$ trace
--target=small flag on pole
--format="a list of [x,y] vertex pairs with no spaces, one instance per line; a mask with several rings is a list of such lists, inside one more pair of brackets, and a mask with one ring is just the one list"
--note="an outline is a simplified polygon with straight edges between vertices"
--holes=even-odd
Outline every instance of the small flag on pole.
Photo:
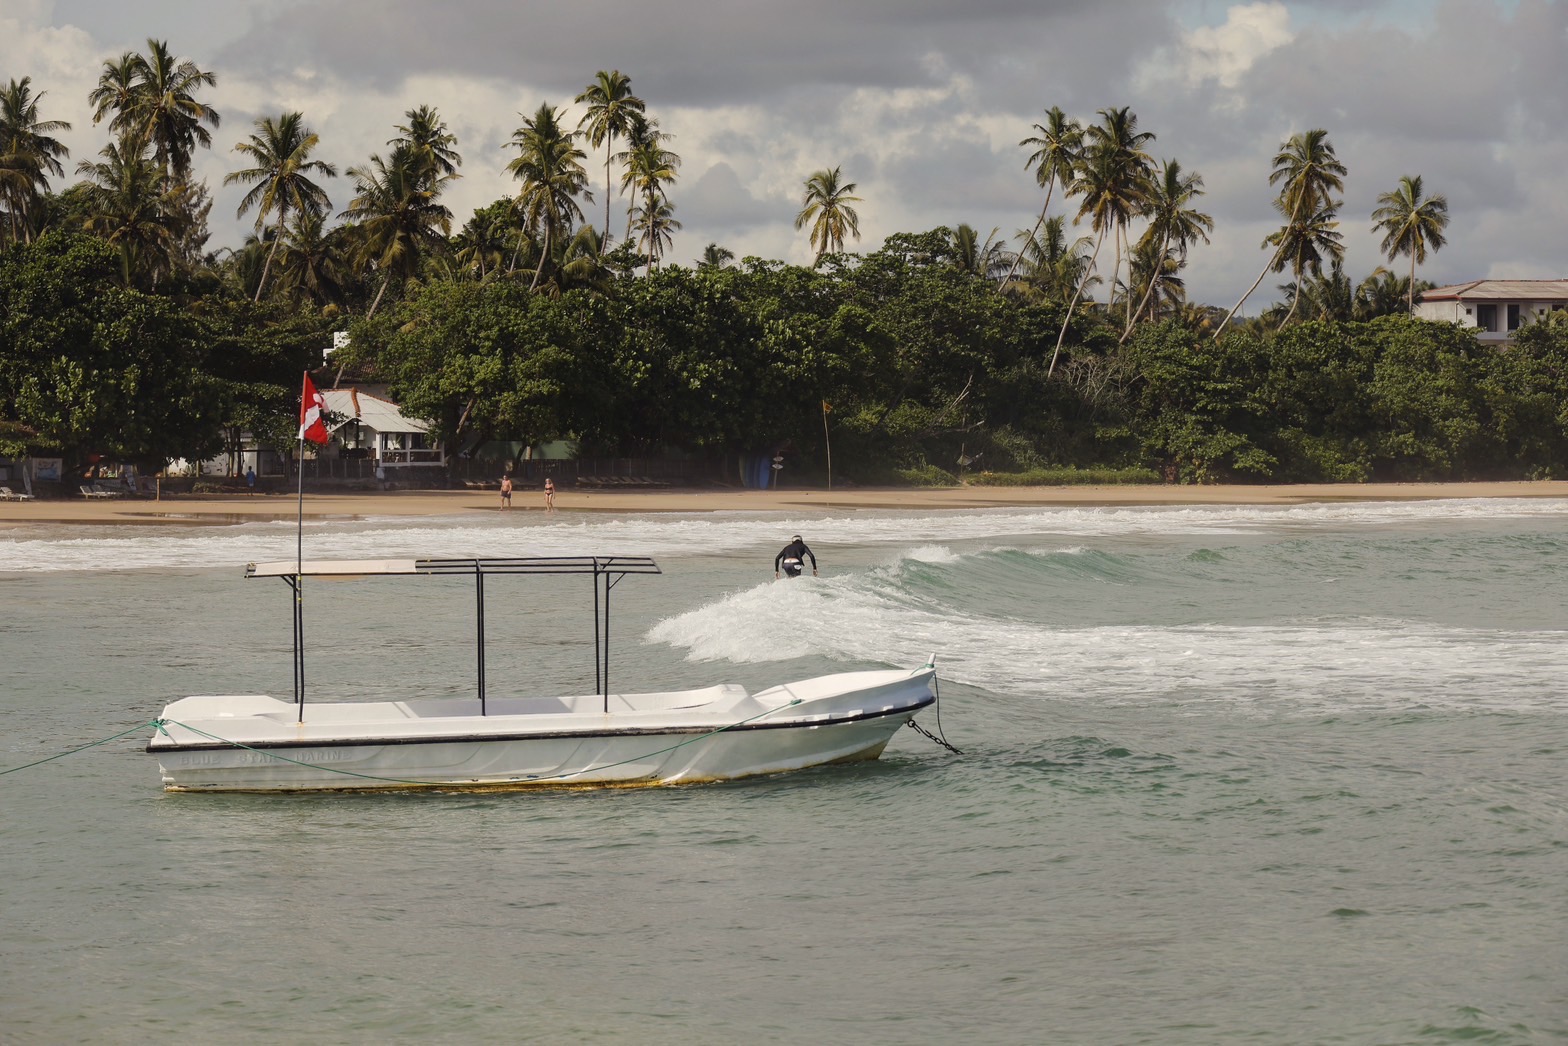
[[300,439],[320,444],[325,444],[330,440],[325,418],[325,400],[314,385],[307,372],[304,376],[301,408],[300,413]]

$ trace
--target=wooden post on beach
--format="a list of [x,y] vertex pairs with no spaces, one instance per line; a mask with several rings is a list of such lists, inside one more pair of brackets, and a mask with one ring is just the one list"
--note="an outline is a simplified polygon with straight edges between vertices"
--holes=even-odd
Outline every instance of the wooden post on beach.
[[824,436],[826,452],[827,478],[827,490],[831,493],[831,449],[828,424],[828,415],[832,409],[825,399],[821,402],[824,428]]

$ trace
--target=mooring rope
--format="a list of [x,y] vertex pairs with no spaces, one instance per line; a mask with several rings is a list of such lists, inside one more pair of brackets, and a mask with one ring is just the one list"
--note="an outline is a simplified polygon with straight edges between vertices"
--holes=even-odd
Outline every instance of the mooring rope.
[[906,723],[917,732],[956,755],[962,755],[962,752],[946,740],[941,726],[939,677],[933,672],[932,676],[934,699],[933,706],[937,721],[937,733],[933,734],[917,723],[912,716]]
[[109,737],[72,749],[66,750],[36,761],[7,769],[0,770],[0,776],[44,764],[121,738],[144,729],[151,728],[161,729],[163,720],[155,719],[133,727]]

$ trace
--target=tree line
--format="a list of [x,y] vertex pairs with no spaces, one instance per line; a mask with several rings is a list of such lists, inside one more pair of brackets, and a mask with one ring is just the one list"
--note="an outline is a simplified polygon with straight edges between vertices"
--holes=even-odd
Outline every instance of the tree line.
[[[812,266],[743,258],[714,243],[692,267],[670,262],[680,156],[624,73],[601,70],[577,97],[579,119],[545,102],[513,133],[508,171],[518,188],[455,226],[442,195],[463,168],[458,142],[433,107],[410,109],[382,152],[344,170],[354,194],[336,216],[325,183],[338,175],[301,112],[260,118],[234,148],[242,163],[224,182],[248,187],[238,212],[254,219],[254,234],[238,250],[205,252],[210,193],[191,173],[195,149],[210,147],[221,118],[202,98],[217,78],[155,40],[106,64],[90,100],[112,139],[63,192],[49,190],[68,158],[27,77],[0,87],[0,404],[0,454],[112,455],[156,469],[171,457],[203,458],[248,431],[288,446],[299,370],[319,368],[332,331],[350,331],[350,348],[332,358],[331,376],[383,383],[454,448],[570,436],[587,452],[694,455],[784,451],[808,477],[832,441],[837,473],[866,482],[948,476],[961,458],[1011,472],[1066,465],[1150,468],[1173,480],[1443,478],[1561,473],[1562,420],[1545,409],[1558,392],[1561,328],[1552,322],[1522,329],[1509,352],[1483,350],[1463,331],[1410,319],[1418,264],[1442,245],[1448,204],[1407,175],[1371,215],[1390,263],[1409,257],[1407,275],[1381,268],[1356,285],[1344,274],[1337,215],[1346,171],[1321,128],[1283,141],[1269,176],[1283,224],[1260,245],[1269,258],[1254,285],[1231,310],[1187,302],[1182,272],[1215,223],[1199,209],[1204,182],[1174,159],[1156,161],[1131,109],[1104,108],[1085,126],[1053,107],[1020,144],[1045,197],[1013,248],[966,225],[890,235],[875,251],[845,253],[859,234],[857,186],[835,165],[806,178],[795,223],[810,238]],[[1279,305],[1238,323],[1235,315],[1269,272],[1290,274]],[[628,200],[619,228],[610,202],[617,188]]]

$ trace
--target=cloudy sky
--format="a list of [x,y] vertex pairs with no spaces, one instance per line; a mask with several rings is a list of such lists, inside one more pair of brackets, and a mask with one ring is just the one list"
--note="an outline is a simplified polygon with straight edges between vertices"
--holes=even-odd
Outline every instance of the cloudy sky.
[[[804,180],[813,170],[839,165],[862,197],[860,250],[874,250],[889,233],[965,223],[1009,237],[1030,224],[1043,198],[1018,143],[1052,104],[1089,123],[1101,108],[1129,106],[1155,138],[1150,152],[1204,176],[1215,240],[1194,249],[1186,276],[1194,300],[1232,305],[1268,260],[1259,243],[1278,225],[1268,179],[1271,158],[1290,134],[1323,126],[1348,170],[1341,216],[1350,276],[1358,281],[1381,261],[1369,214],[1403,174],[1418,174],[1450,203],[1449,243],[1419,274],[1440,284],[1484,277],[1565,278],[1568,222],[1568,3],[1548,0],[871,0],[666,0],[658,4],[599,0],[4,0],[0,5],[0,79],[31,77],[47,118],[70,120],[71,165],[107,143],[85,100],[105,60],[157,37],[220,79],[204,97],[223,116],[211,149],[197,160],[215,195],[212,246],[236,246],[254,219],[234,219],[241,189],[220,187],[223,175],[243,165],[232,151],[258,117],[297,108],[322,139],[317,156],[346,169],[382,151],[411,106],[434,104],[458,137],[465,171],[448,200],[460,224],[474,209],[514,190],[504,171],[511,132],[544,101],[581,115],[572,100],[602,68],[625,71],[685,162],[670,195],[682,224],[670,260],[691,263],[711,241],[744,255],[809,262],[805,233],[793,229]],[[326,183],[338,210],[351,196],[347,178]],[[1278,296],[1270,276],[1247,311]],[[602,214],[602,185],[589,212]]]

